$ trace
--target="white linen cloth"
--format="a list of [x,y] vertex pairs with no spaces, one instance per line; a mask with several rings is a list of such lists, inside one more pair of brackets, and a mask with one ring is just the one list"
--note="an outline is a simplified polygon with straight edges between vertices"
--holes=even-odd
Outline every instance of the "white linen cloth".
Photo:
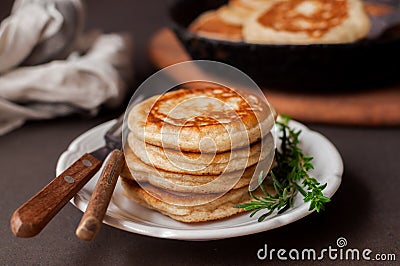
[[81,0],[15,0],[12,10],[11,15],[3,21],[0,26],[0,73],[3,73],[19,65],[24,62],[30,65],[40,64],[57,56],[62,56],[72,48],[77,37],[81,34],[84,22],[84,12]]
[[[75,19],[62,17],[72,12],[57,12],[58,2],[74,2],[74,7],[82,8],[82,4],[76,5],[77,0],[17,0],[14,5],[13,11],[9,18],[5,19],[0,26],[0,136],[20,126],[28,119],[47,119],[82,111],[95,114],[101,105],[112,107],[120,104],[125,95],[128,82],[132,75],[132,41],[130,36],[122,34],[96,34],[82,35],[75,43],[76,35],[80,27]],[[63,25],[67,22],[74,25],[74,34],[69,34],[68,40],[56,35],[63,31],[69,25]],[[62,51],[71,50],[73,46],[73,50],[65,60],[56,60]],[[29,57],[37,62],[44,61],[49,63],[28,66],[24,63]],[[50,46],[44,43],[49,40]],[[50,54],[54,57],[47,58]]]

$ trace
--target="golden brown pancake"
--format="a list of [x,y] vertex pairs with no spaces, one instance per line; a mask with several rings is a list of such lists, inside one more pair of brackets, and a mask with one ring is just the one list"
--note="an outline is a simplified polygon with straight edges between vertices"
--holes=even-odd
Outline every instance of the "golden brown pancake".
[[232,41],[243,41],[242,27],[254,12],[256,12],[261,9],[266,9],[278,0],[232,0],[227,4],[216,10],[208,11],[199,16],[189,27],[189,30],[200,35],[210,38]]
[[260,10],[264,10],[268,8],[272,5],[279,0],[231,0],[228,4],[223,6],[219,8],[217,12],[221,19],[226,23],[233,25],[243,26],[253,13],[258,12]]
[[263,100],[248,92],[230,89],[221,85],[209,82],[191,82],[185,84],[186,89],[169,92],[161,96],[154,96],[133,107],[129,113],[128,126],[137,139],[156,146],[189,152],[218,153],[249,146],[249,144],[256,142],[269,133],[274,123],[275,114]]
[[252,144],[251,146],[221,153],[212,154],[204,153],[197,153],[177,151],[172,149],[167,149],[146,143],[138,139],[131,133],[128,135],[128,144],[138,158],[145,163],[159,169],[177,173],[197,175],[219,175],[225,172],[231,172],[241,170],[256,164],[260,161],[266,159],[274,150],[272,135],[268,134],[264,139],[263,146],[261,141]]
[[[242,213],[245,210],[233,207],[237,205],[251,200],[247,187],[233,190],[218,198],[206,204],[194,206],[181,206],[167,203],[154,197],[148,193],[135,182],[133,181],[122,178],[122,184],[124,191],[124,195],[133,201],[143,206],[160,212],[176,220],[188,223],[202,222],[216,220],[226,218],[236,214]],[[171,197],[175,198],[178,196],[172,196],[162,191],[158,191],[161,195],[161,197]],[[275,192],[268,186],[265,188],[272,194]],[[253,194],[260,196],[261,192],[257,191]]]
[[245,41],[259,43],[286,44],[334,43],[352,42],[363,38],[368,34],[370,27],[370,22],[365,10],[364,6],[361,0],[339,0],[335,1],[317,0],[292,0],[290,1],[279,1],[263,12],[254,14],[253,17],[248,20],[243,29],[243,34]]
[[150,98],[134,106],[129,112],[127,121],[130,132],[124,148],[127,166],[121,175],[125,196],[148,208],[154,209],[179,221],[190,222],[199,222],[225,218],[243,211],[232,207],[249,200],[248,187],[254,176],[258,176],[266,162],[259,162],[266,157],[272,157],[274,149],[273,140],[270,133],[276,114],[263,100],[248,92],[230,89],[218,84],[203,81],[182,84],[185,88]]
[[[121,177],[137,181],[139,183],[148,183],[155,187],[171,191],[191,193],[218,193],[225,192],[231,189],[236,189],[248,186],[256,168],[255,165],[247,168],[243,171],[232,172],[224,176],[216,175],[202,175],[180,174],[155,168],[144,163],[135,155],[129,147],[125,147],[125,151],[126,166],[121,173]],[[262,164],[267,162],[259,162]]]
[[219,16],[218,12],[214,11],[208,11],[200,16],[190,25],[189,30],[192,32],[205,37],[216,39],[220,39],[232,41],[242,41],[242,26],[240,25],[230,24],[226,22]]
[[232,6],[237,8],[241,8],[249,10],[256,11],[261,9],[265,9],[265,8],[270,6],[279,1],[283,1],[281,0],[230,0],[228,4],[230,6]]
[[[243,212],[243,209],[234,208],[235,205],[248,201],[250,198],[246,187],[241,189],[233,190],[221,197],[209,203],[196,206],[182,206],[170,204],[156,198],[151,195],[134,182],[123,178],[122,181],[122,185],[124,189],[124,195],[133,201],[147,208],[153,209],[179,221],[191,223],[215,220],[224,218]],[[172,197],[165,193],[163,197]]]
[[228,4],[230,5],[223,6],[219,9],[218,9],[217,13],[219,17],[224,23],[237,26],[240,28],[240,32],[237,32],[241,34],[239,35],[242,36],[242,27],[245,22],[251,15],[254,11],[255,10],[250,7],[245,7]]

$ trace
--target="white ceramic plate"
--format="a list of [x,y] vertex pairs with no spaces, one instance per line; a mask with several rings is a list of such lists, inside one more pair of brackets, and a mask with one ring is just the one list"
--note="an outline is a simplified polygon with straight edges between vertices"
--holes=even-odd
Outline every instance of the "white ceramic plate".
[[[293,207],[282,214],[267,219],[261,223],[257,222],[258,215],[251,219],[247,213],[219,221],[195,224],[187,224],[176,221],[159,213],[137,205],[124,197],[120,183],[118,182],[106,214],[104,222],[109,225],[127,231],[154,237],[185,240],[207,240],[220,239],[241,236],[270,230],[293,222],[311,213],[308,209],[310,203],[304,203],[300,195],[295,199]],[[322,135],[309,129],[305,126],[292,120],[290,126],[302,130],[301,137],[301,147],[306,155],[314,157],[313,163],[315,168],[310,174],[323,184],[328,183],[323,193],[329,197],[335,193],[340,185],[343,171],[343,164],[339,153],[332,143]],[[96,149],[104,144],[103,135],[116,121],[109,121],[86,132],[73,141],[65,152],[60,157],[57,166],[57,175],[63,171],[84,153]],[[86,184],[70,202],[82,211],[86,209],[87,203],[99,177],[99,173]]]

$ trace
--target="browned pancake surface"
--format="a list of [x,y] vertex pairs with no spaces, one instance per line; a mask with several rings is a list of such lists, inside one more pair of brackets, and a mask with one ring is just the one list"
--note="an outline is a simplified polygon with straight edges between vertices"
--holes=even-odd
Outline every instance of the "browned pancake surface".
[[229,24],[222,20],[220,16],[215,12],[208,12],[195,21],[190,27],[190,31],[197,33],[206,37],[212,37],[230,40],[237,41],[242,39],[242,26]]
[[[274,5],[258,18],[258,20],[264,27],[271,28],[277,31],[298,32],[305,32],[310,36],[316,38],[322,36],[333,28],[341,24],[348,16],[348,9],[347,0],[340,0],[328,1],[316,0],[312,1],[308,0],[292,0],[288,1],[279,2]],[[303,4],[309,4],[312,6],[309,6],[310,11],[300,12],[297,9]]]
[[[248,93],[233,90],[221,85],[205,81],[199,82],[195,81],[186,83],[183,85],[186,89],[170,92],[161,96],[153,105],[147,118],[147,124],[158,124],[160,128],[166,123],[174,126],[187,127],[201,127],[218,125],[224,122],[228,123],[243,122],[250,127],[254,126],[257,122],[254,111],[258,111],[255,106],[251,106],[243,96],[247,96]],[[171,102],[180,109],[179,105],[194,98],[198,98],[201,100],[203,96],[212,98],[220,101],[223,103],[228,103],[233,100],[238,105],[230,110],[215,110],[212,102],[207,106],[190,106],[190,109],[183,110],[182,107],[182,112],[193,112],[193,114],[199,114],[188,120],[186,115],[181,118],[174,117],[162,110],[171,111]],[[262,104],[258,99],[254,97],[254,105],[260,105],[259,108],[262,109]],[[175,110],[172,114],[180,112],[181,110]]]
[[159,147],[191,152],[212,153],[219,153],[248,146],[266,136],[273,126],[275,112],[268,105],[263,95],[257,96],[249,91],[238,89],[233,89],[214,83],[206,81],[199,82],[187,82],[180,86],[184,88],[154,96],[134,106],[131,110],[128,117],[128,126],[132,133],[137,139]]

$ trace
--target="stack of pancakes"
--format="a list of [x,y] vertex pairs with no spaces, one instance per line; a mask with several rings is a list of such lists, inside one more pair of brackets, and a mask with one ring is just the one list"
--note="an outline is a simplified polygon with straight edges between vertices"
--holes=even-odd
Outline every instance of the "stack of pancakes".
[[121,175],[125,196],[146,207],[156,210],[177,220],[185,222],[199,222],[220,219],[243,211],[232,207],[249,200],[248,187],[253,177],[258,175],[261,171],[267,172],[272,160],[274,147],[270,131],[274,123],[275,115],[265,101],[247,92],[235,90],[209,82],[191,82],[183,84],[184,88],[150,98],[133,107],[128,115],[128,125],[130,130],[125,147],[126,167]]
[[232,0],[217,10],[208,11],[199,16],[189,27],[191,31],[209,38],[222,39],[232,41],[243,41],[251,43],[280,44],[303,44],[326,43],[340,43],[353,42],[366,37],[370,29],[370,20],[362,0],[336,0],[330,1],[320,0]]

